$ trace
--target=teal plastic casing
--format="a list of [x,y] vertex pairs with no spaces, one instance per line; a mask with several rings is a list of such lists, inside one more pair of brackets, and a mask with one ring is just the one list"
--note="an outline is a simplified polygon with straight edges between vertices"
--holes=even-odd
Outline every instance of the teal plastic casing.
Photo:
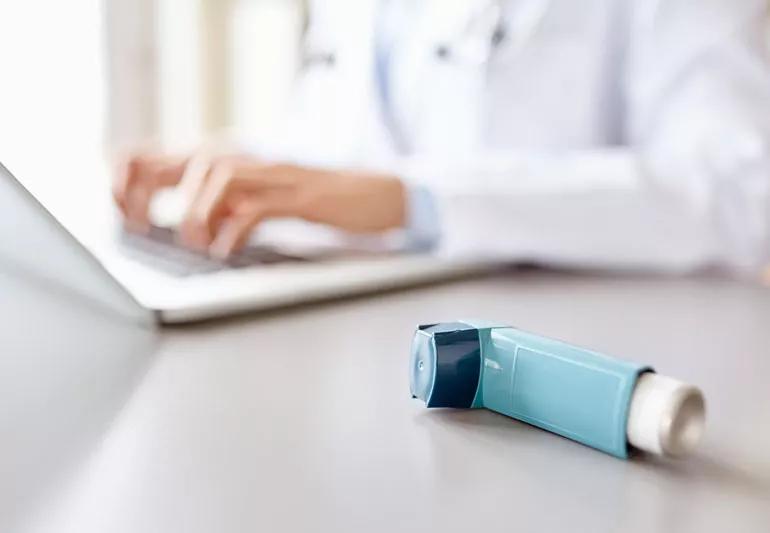
[[637,379],[641,373],[653,370],[648,366],[621,360],[592,351],[502,325],[463,320],[455,322],[419,326],[413,340],[410,368],[412,397],[423,399],[428,407],[487,408],[569,438],[621,458],[628,457],[626,430],[630,402]]

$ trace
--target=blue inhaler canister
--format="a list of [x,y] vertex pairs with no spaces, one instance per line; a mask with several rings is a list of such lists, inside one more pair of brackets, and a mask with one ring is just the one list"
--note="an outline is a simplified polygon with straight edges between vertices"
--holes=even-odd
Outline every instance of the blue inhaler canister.
[[700,389],[658,374],[649,366],[620,360],[592,351],[502,325],[469,320],[419,326],[413,339],[410,369],[411,396],[423,400],[428,407],[476,408],[484,407],[548,430],[621,458],[628,458],[629,446],[662,455],[683,455],[692,450],[700,439],[704,423],[705,407]]

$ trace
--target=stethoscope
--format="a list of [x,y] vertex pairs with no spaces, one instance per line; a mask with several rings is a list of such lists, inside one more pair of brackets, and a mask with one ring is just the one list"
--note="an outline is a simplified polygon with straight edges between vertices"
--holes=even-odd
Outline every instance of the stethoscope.
[[[514,54],[524,47],[541,27],[552,0],[520,0],[515,17],[507,17],[504,8],[505,0],[489,0],[482,3],[471,12],[461,27],[451,35],[443,39],[439,38],[433,51],[437,60],[447,64],[452,64],[474,66],[483,68],[489,65],[498,50],[505,44],[506,50]],[[392,137],[398,151],[403,152],[407,151],[409,143],[398,125],[393,112],[390,91],[390,66],[386,58],[383,64],[379,49],[377,53],[375,78],[379,89],[383,120]],[[319,50],[307,45],[307,29],[309,25],[307,17],[305,23],[303,54],[301,60],[302,70],[315,66],[335,67],[337,59],[334,50]],[[379,0],[380,18],[384,19],[385,0]],[[375,37],[375,42],[382,37],[378,27]]]
[[[434,52],[437,60],[472,65],[488,64],[502,44],[506,43],[508,49],[514,52],[524,46],[540,28],[552,0],[525,0],[513,20],[507,21],[503,6],[506,0],[491,0],[483,3],[471,13],[461,28],[452,35],[440,40],[435,46]],[[311,46],[303,46],[301,65],[302,69],[318,65],[333,67],[336,63],[336,54],[330,50],[316,50]],[[304,36],[306,40],[310,15],[305,7]],[[380,0],[380,12],[384,11],[382,6],[387,2]]]
[[465,23],[456,34],[437,45],[435,51],[436,56],[441,60],[472,65],[485,65],[489,63],[504,42],[509,53],[515,53],[525,46],[540,28],[552,0],[529,0],[512,3],[517,10],[515,17],[505,17],[504,0],[491,0],[478,7],[467,19]]
[[468,17],[463,25],[454,35],[440,41],[433,50],[438,60],[443,61],[473,65],[484,65],[490,61],[495,52],[508,37],[508,28],[503,16],[502,2],[498,0],[485,3]]

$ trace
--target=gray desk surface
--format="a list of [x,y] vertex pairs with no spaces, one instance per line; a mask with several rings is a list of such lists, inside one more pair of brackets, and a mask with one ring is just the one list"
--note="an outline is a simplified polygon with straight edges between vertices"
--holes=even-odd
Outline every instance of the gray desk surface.
[[[474,531],[645,532],[770,531],[770,293],[763,289],[723,280],[662,279],[525,272],[162,331],[155,335],[84,308],[80,305],[0,273],[2,352],[0,356],[0,532],[135,532]],[[488,411],[429,411],[408,395],[408,349],[413,327],[419,322],[458,317],[487,317],[633,359],[649,362],[665,373],[701,385],[708,397],[708,427],[701,450],[689,460],[674,461],[643,457],[623,461]]]

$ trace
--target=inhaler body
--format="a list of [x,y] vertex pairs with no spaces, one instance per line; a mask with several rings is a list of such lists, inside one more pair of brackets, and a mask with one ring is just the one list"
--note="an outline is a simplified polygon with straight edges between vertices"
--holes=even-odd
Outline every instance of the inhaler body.
[[681,455],[691,450],[697,442],[703,423],[703,398],[696,388],[668,378],[657,376],[650,366],[617,359],[589,350],[506,326],[469,321],[422,325],[416,331],[412,347],[411,372],[412,396],[424,400],[428,407],[484,407],[553,432],[621,458],[628,457],[629,444],[653,453]]

